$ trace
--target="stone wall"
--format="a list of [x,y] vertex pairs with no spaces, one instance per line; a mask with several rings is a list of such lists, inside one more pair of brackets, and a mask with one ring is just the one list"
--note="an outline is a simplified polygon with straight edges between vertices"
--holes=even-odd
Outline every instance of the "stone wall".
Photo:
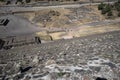
[[0,40],[0,49],[2,49],[2,48],[5,43],[6,42],[1,39]]
[[11,49],[12,47],[23,46],[23,45],[36,44],[34,43],[40,44],[41,42],[40,38],[38,37],[36,37],[31,35],[27,35],[25,36],[21,36],[15,37],[17,36],[11,36],[0,40],[0,49],[4,48],[5,49]]

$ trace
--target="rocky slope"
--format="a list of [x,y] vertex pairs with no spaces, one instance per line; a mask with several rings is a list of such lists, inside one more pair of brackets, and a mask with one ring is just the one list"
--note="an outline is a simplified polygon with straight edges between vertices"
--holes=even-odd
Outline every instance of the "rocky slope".
[[97,77],[103,77],[109,80],[120,80],[120,35],[120,31],[115,31],[117,32],[111,32],[98,35],[91,36],[80,38],[76,38],[68,40],[61,40],[48,43],[46,43],[38,45],[37,44],[18,47],[13,48],[9,50],[1,50],[0,53],[0,78],[3,80],[10,80],[8,79],[17,80],[93,80]]

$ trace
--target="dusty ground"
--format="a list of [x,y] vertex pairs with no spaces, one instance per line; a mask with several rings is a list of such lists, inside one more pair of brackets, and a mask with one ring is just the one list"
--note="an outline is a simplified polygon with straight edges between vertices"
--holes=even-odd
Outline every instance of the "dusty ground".
[[49,36],[52,36],[53,40],[62,39],[69,39],[75,37],[81,37],[95,34],[99,34],[107,32],[116,31],[120,30],[120,25],[119,27],[120,24],[118,23],[114,23],[112,24],[102,25],[98,25],[92,26],[86,25],[80,26],[77,28],[70,29],[67,31],[53,32],[52,34],[52,32],[47,34],[51,35]]
[[34,13],[22,14],[15,14],[17,15],[21,15],[27,18],[32,22],[35,23],[41,27],[48,27],[46,28],[52,27],[63,28],[72,26],[76,26],[90,22],[95,21],[100,21],[105,19],[103,15],[101,15],[101,12],[97,10],[97,6],[83,6],[79,8],[59,8],[47,9],[38,11]]

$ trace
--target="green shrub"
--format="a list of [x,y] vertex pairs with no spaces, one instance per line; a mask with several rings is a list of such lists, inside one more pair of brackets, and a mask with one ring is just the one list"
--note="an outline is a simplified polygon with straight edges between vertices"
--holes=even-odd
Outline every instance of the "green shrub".
[[111,12],[110,10],[107,14],[107,16],[113,16],[112,10]]
[[6,5],[12,4],[11,3],[11,1],[7,1]]
[[17,2],[21,2],[22,4],[23,0],[17,0]]
[[118,15],[119,18],[120,16],[120,0],[119,0],[113,4],[104,4],[102,3],[98,5],[98,10],[101,10],[101,14],[107,14],[107,16],[110,16],[108,17],[113,16],[113,12],[112,11],[114,10],[118,12],[117,16]]
[[116,1],[114,5],[116,10],[119,11],[120,11],[120,0],[117,2]]
[[101,12],[101,14],[106,14],[107,13],[104,8]]
[[61,73],[57,73],[57,75],[60,77],[62,77],[67,73],[63,72],[59,72]]
[[118,0],[118,3],[120,3],[120,0]]
[[120,3],[116,2],[114,5],[116,10],[119,11],[120,11]]
[[118,14],[118,17],[120,17],[120,11]]
[[102,9],[102,14],[105,14],[111,11],[112,9],[110,5],[106,5],[104,9]]
[[98,10],[100,10],[104,9],[105,6],[106,5],[102,3],[98,5]]
[[4,2],[6,0],[0,0],[0,2]]
[[107,13],[108,12],[112,10],[112,9],[110,5],[108,5],[110,4],[106,5],[105,9]]
[[26,3],[30,3],[32,1],[30,0],[26,0]]
[[117,9],[115,10],[120,11],[120,5],[118,5],[114,7]]

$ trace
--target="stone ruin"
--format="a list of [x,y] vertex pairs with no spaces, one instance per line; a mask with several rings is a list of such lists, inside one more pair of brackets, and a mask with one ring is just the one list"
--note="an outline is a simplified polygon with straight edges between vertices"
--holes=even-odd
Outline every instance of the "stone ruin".
[[0,41],[0,48],[1,50],[4,45],[5,43],[5,40],[4,42],[1,38]]
[[21,46],[23,45],[36,44],[34,43],[40,44],[41,42],[41,41],[40,37],[34,36],[20,36],[18,37],[14,36],[10,36],[5,38],[0,39],[0,49],[6,49],[4,50],[11,49],[13,47]]
[[7,19],[0,19],[0,25],[5,26],[9,23],[9,20]]

